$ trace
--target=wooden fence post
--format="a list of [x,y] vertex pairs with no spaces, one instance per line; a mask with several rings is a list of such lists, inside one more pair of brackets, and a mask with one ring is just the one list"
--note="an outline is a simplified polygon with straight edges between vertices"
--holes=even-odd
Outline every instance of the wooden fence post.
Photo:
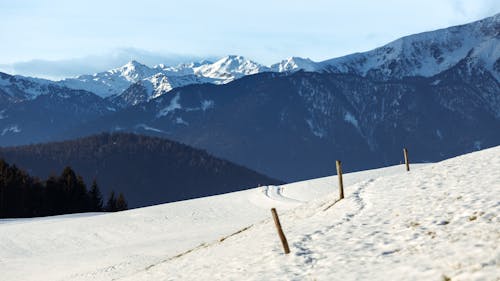
[[407,172],[408,171],[410,171],[409,162],[408,156],[408,152],[407,148],[405,148],[403,149],[405,162]]
[[339,198],[342,199],[344,198],[343,182],[342,173],[341,161],[337,160],[336,161],[336,165],[337,173],[339,184]]
[[273,218],[274,221],[277,229],[278,234],[284,249],[285,254],[291,253],[290,252],[290,251],[288,243],[282,229],[279,219],[278,215],[275,208],[272,208],[271,210]]

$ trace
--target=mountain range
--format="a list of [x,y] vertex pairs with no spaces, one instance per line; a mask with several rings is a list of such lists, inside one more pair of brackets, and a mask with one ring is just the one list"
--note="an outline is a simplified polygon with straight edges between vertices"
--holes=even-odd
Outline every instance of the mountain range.
[[56,81],[0,74],[0,145],[15,145],[73,138],[103,131],[129,131],[165,137],[204,149],[213,154],[257,170],[276,178],[294,180],[332,173],[335,159],[345,159],[347,169],[355,170],[400,162],[400,148],[408,146],[415,161],[434,161],[473,150],[500,144],[500,13],[492,17],[468,24],[404,37],[374,50],[319,62],[293,57],[269,66],[264,66],[239,56],[228,56],[215,62],[205,61],[174,66],[159,65],[150,67],[134,61],[113,70]]

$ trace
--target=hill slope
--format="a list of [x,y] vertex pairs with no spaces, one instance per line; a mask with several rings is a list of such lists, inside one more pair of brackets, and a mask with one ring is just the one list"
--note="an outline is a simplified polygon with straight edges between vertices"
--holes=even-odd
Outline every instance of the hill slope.
[[27,170],[32,174],[44,178],[51,174],[59,173],[65,165],[69,165],[79,172],[88,183],[95,177],[106,195],[112,189],[119,192],[123,192],[127,198],[130,207],[136,207],[200,197],[239,190],[260,184],[273,183],[279,182],[227,161],[215,158],[203,151],[194,149],[185,145],[163,139],[129,134],[102,134],[81,139],[63,142],[4,148],[0,148],[0,157]]
[[[23,220],[0,220],[0,269],[5,280],[39,280],[41,276],[49,280],[235,280],[243,277],[247,280],[404,280],[441,280],[445,277],[455,280],[491,280],[500,275],[499,244],[498,228],[500,207],[496,199],[500,197],[500,146],[421,167],[411,166],[412,170],[407,174],[403,165],[345,175],[345,199],[325,210],[338,196],[336,176],[279,186],[269,186],[222,195],[103,215],[92,214]],[[283,227],[291,248],[291,254],[284,257],[269,211],[270,207],[277,207]]]

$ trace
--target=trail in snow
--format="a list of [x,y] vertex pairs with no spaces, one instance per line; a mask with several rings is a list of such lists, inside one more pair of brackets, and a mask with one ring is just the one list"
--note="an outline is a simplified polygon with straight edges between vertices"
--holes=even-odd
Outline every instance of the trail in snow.
[[296,199],[290,198],[283,195],[283,191],[284,187],[280,186],[268,185],[270,186],[266,186],[262,187],[263,191],[266,196],[267,197],[273,200],[278,201],[284,202],[292,204],[298,204],[303,203],[306,201],[301,201]]
[[[314,251],[310,247],[311,242],[315,240],[319,239],[324,236],[329,232],[343,224],[349,222],[363,210],[366,204],[365,203],[360,195],[366,187],[370,185],[374,180],[370,179],[365,182],[360,183],[359,188],[352,193],[353,200],[356,206],[353,206],[352,211],[344,214],[342,220],[334,222],[333,224],[324,226],[322,229],[315,229],[314,232],[306,234],[300,238],[298,242],[294,243],[294,248],[295,246],[298,250],[295,254],[303,258],[303,263],[311,268],[305,272],[310,271],[315,265],[317,261],[327,257],[319,253]],[[323,211],[327,211],[341,200],[335,200],[333,204]]]

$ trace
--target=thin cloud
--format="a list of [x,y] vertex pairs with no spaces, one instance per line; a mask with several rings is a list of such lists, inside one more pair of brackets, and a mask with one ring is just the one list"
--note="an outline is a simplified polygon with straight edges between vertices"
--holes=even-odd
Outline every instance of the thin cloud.
[[49,60],[37,59],[9,64],[4,64],[0,65],[0,71],[12,74],[19,74],[55,80],[86,74],[91,74],[104,71],[121,66],[132,60],[136,60],[144,64],[151,66],[161,63],[168,65],[176,65],[180,63],[195,61],[199,61],[203,59],[213,59],[213,57],[203,57],[186,55],[172,54],[161,54],[144,50],[132,48],[121,48],[105,54],[88,56],[77,58],[58,60]]
[[451,4],[453,8],[456,13],[469,18],[487,17],[499,12],[500,10],[500,1],[496,0],[471,1],[461,0],[452,0]]

